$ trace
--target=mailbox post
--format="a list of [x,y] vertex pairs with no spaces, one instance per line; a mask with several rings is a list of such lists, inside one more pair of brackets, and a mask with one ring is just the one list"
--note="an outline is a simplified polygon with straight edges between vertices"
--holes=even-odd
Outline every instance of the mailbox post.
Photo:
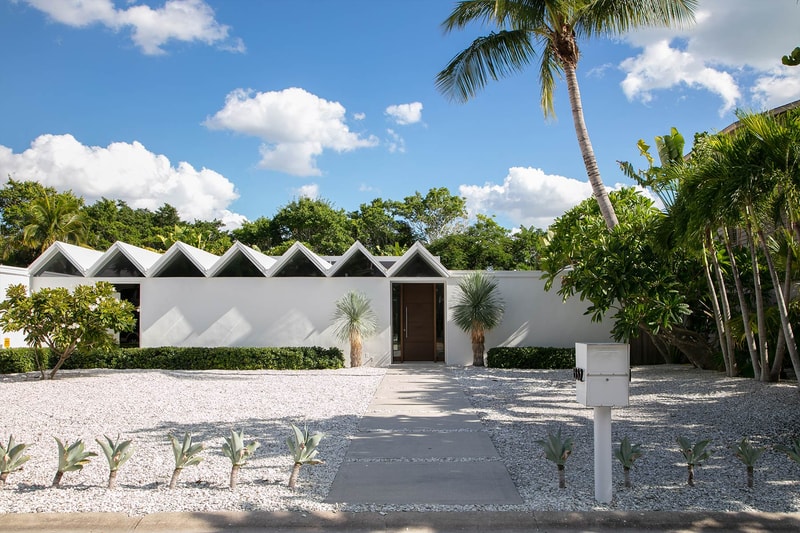
[[612,497],[612,457],[611,434],[611,407],[624,407],[629,405],[630,360],[629,345],[614,343],[575,343],[576,359],[575,373],[577,401],[582,404],[594,408],[594,457],[595,497],[598,502],[609,503]]

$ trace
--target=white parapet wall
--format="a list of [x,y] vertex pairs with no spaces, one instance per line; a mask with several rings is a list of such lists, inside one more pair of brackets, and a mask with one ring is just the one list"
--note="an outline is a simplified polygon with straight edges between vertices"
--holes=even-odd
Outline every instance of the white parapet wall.
[[[0,298],[5,299],[6,292],[9,286],[19,284],[29,287],[29,274],[27,269],[23,268],[0,265]],[[23,332],[7,332],[0,330],[0,347],[22,347],[26,346]]]

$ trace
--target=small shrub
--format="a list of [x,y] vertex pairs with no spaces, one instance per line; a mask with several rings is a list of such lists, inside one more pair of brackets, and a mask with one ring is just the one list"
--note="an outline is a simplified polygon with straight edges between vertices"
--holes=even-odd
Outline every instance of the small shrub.
[[65,472],[76,471],[80,471],[84,466],[90,462],[89,458],[97,455],[95,452],[84,452],[84,444],[82,440],[78,440],[71,445],[68,446],[64,444],[57,438],[55,438],[58,445],[58,469],[52,484],[53,487],[59,487],[62,478]]
[[541,347],[493,347],[487,353],[487,366],[496,368],[519,369],[572,369],[575,365],[575,348]]
[[229,437],[225,437],[225,442],[223,445],[223,454],[230,459],[232,466],[230,477],[230,488],[235,490],[238,480],[238,475],[240,467],[244,465],[248,459],[260,445],[256,440],[245,446],[243,436],[243,431],[237,432],[231,430]]
[[736,446],[734,449],[734,455],[738,458],[745,464],[747,473],[747,484],[748,488],[752,488],[754,483],[754,466],[758,459],[762,456],[766,449],[762,447],[753,447],[745,437]]
[[108,482],[108,489],[115,489],[118,470],[133,454],[132,441],[128,440],[119,443],[119,435],[115,441],[104,435],[105,440],[97,439],[95,440],[101,447],[108,462],[110,471]]
[[23,464],[31,458],[23,454],[28,445],[23,443],[16,444],[13,435],[9,438],[8,445],[4,447],[0,441],[0,484],[4,485],[10,473],[21,469]]
[[316,459],[318,452],[317,448],[319,443],[324,436],[323,432],[310,435],[306,426],[302,431],[296,426],[292,424],[293,435],[285,440],[293,456],[294,462],[288,485],[289,488],[294,489],[301,466],[305,464],[321,464],[320,460]]
[[615,452],[615,457],[622,463],[624,474],[624,485],[627,489],[631,487],[630,474],[630,470],[633,465],[634,461],[642,456],[641,448],[641,444],[630,445],[631,444],[627,436],[622,439],[619,447]]
[[565,473],[565,462],[571,454],[573,450],[573,441],[572,437],[562,437],[560,428],[556,434],[548,433],[547,438],[535,441],[543,447],[546,458],[557,465],[559,477],[559,488],[566,488]]
[[790,440],[790,446],[779,445],[775,447],[776,450],[785,453],[793,461],[800,464],[800,437]]
[[694,465],[701,466],[701,463],[710,457],[711,451],[706,449],[710,442],[708,439],[699,441],[693,445],[686,437],[679,436],[677,440],[680,450],[686,461],[688,472],[688,486],[694,486]]
[[36,371],[37,369],[35,362],[34,350],[31,348],[7,348],[5,349],[0,349],[0,374],[23,373]]
[[171,442],[175,460],[175,467],[169,485],[169,489],[174,489],[177,483],[178,478],[183,468],[199,464],[204,459],[198,455],[205,448],[203,443],[192,444],[192,436],[188,432],[184,434],[183,442],[171,435],[169,437]]

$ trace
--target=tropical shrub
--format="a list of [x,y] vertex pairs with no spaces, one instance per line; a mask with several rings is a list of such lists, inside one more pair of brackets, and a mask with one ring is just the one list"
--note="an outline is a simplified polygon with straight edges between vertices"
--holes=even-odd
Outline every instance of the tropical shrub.
[[302,430],[293,424],[290,424],[294,434],[286,440],[294,461],[292,470],[288,484],[289,488],[294,489],[301,466],[305,464],[319,464],[323,461],[316,459],[318,452],[317,448],[319,443],[325,434],[317,432],[310,436],[307,426]]
[[7,446],[3,446],[2,442],[0,442],[0,484],[5,484],[8,476],[10,473],[21,469],[23,464],[31,458],[23,454],[28,445],[23,443],[16,444],[13,435],[11,435]]
[[641,444],[630,445],[631,444],[627,436],[622,439],[619,446],[615,451],[615,457],[622,463],[624,474],[624,484],[626,488],[631,488],[630,474],[630,470],[636,460],[642,456],[641,448]]
[[174,489],[177,483],[178,478],[183,468],[199,464],[204,459],[198,455],[204,448],[204,443],[199,443],[193,444],[191,435],[187,432],[184,436],[183,441],[179,441],[175,436],[169,436],[171,442],[175,460],[175,467],[169,485],[169,489]]
[[55,437],[58,447],[58,469],[56,474],[52,483],[52,487],[59,487],[64,473],[72,471],[80,471],[84,466],[90,462],[89,458],[98,455],[93,452],[86,452],[84,443],[80,439],[69,445],[63,444],[59,438]]
[[694,486],[694,466],[700,466],[702,462],[709,458],[712,452],[706,448],[710,444],[710,440],[701,440],[693,445],[686,437],[679,436],[677,440],[680,450],[686,461],[688,472],[688,486]]
[[548,433],[547,438],[538,440],[535,442],[543,447],[546,458],[557,465],[559,477],[559,488],[566,488],[565,471],[565,465],[566,461],[573,451],[573,446],[574,442],[572,437],[562,437],[560,428],[556,434]]
[[572,369],[575,365],[575,348],[541,347],[495,347],[488,350],[487,355],[487,366],[495,368],[520,369]]
[[751,445],[747,438],[743,438],[734,448],[734,455],[745,464],[747,473],[747,484],[748,488],[752,488],[754,484],[754,467],[756,462],[765,452],[767,448],[761,447],[755,447]]
[[133,455],[132,441],[128,440],[120,442],[118,436],[116,441],[104,435],[105,440],[95,439],[100,446],[108,462],[109,470],[108,489],[115,489],[118,469]]
[[243,437],[243,430],[238,433],[231,429],[230,436],[226,437],[222,448],[223,454],[231,461],[232,466],[229,485],[231,489],[235,489],[238,481],[238,475],[240,468],[255,451],[260,446],[260,442],[254,441],[249,444],[245,445]]

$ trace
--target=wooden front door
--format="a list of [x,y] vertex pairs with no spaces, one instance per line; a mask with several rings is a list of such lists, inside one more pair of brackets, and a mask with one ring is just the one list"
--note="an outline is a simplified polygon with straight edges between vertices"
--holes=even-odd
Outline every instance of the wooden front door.
[[402,361],[436,361],[436,286],[432,284],[402,284],[401,305]]

